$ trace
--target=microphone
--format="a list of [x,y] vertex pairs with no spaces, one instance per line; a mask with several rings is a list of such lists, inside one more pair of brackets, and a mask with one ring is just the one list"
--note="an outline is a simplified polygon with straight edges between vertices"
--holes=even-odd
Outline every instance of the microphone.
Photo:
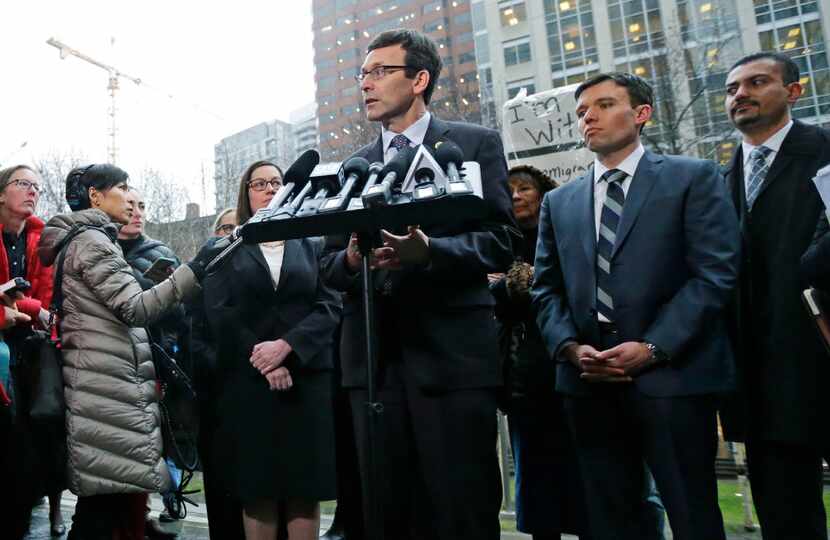
[[392,190],[395,184],[403,180],[415,154],[415,150],[409,146],[400,150],[396,154],[384,168],[381,174],[383,179],[380,184],[375,184],[368,188],[362,195],[363,207],[386,206],[391,202]]
[[303,153],[286,171],[283,177],[283,184],[266,207],[258,210],[246,223],[236,228],[228,238],[229,244],[221,253],[210,262],[206,268],[206,274],[208,274],[225,259],[236,250],[243,240],[242,231],[246,225],[260,222],[270,218],[276,213],[279,208],[292,193],[297,186],[303,186],[304,191],[309,186],[308,179],[315,167],[319,164],[320,156],[316,150],[310,149]]
[[421,167],[414,172],[414,179],[416,184],[413,190],[413,196],[415,200],[424,200],[434,198],[440,194],[441,194],[435,184],[435,173],[430,167]]
[[440,141],[436,146],[435,157],[439,164],[446,172],[449,179],[448,191],[452,194],[467,194],[474,192],[467,181],[461,177],[459,170],[464,162],[462,149],[455,143],[451,141]]
[[[376,164],[370,165],[368,161],[361,157],[357,156],[350,159],[343,165],[343,172],[346,177],[342,187],[337,195],[325,201],[319,208],[319,212],[329,212],[342,210],[345,205],[350,201],[351,193],[373,168]],[[377,173],[374,173],[374,177],[376,182]]]

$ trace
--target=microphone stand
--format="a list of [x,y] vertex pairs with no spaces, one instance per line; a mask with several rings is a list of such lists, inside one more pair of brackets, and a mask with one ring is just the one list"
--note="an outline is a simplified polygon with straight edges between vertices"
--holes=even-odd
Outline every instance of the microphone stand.
[[367,398],[366,405],[368,445],[367,460],[368,481],[366,487],[366,540],[384,540],[384,529],[381,480],[381,472],[382,442],[381,435],[384,406],[377,398],[377,356],[375,336],[374,279],[370,265],[370,259],[377,233],[361,232],[358,236],[358,244],[362,257],[363,301],[367,366]]

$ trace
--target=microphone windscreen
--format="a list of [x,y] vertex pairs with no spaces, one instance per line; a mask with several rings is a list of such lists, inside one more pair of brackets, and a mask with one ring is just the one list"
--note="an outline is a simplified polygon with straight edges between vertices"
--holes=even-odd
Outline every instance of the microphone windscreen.
[[399,150],[385,166],[382,174],[384,177],[391,172],[395,172],[397,176],[397,181],[401,181],[405,176],[415,154],[415,149],[410,147],[406,147]]
[[459,169],[464,161],[462,149],[455,143],[451,141],[443,141],[435,147],[435,157],[442,169],[446,170],[449,163],[454,163]]
[[302,187],[308,180],[313,170],[320,163],[320,155],[316,150],[311,149],[304,152],[285,172],[283,180],[283,184],[294,183],[296,187]]
[[347,177],[353,174],[357,176],[359,180],[363,180],[367,175],[370,165],[368,161],[364,158],[357,156],[346,161],[343,171],[345,176]]

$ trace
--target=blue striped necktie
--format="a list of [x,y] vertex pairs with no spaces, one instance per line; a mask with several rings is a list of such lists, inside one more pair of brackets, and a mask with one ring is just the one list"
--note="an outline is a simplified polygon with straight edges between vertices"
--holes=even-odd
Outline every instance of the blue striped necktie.
[[760,190],[769,168],[766,158],[773,151],[769,148],[764,146],[758,146],[751,151],[750,156],[750,171],[749,180],[746,189],[746,197],[747,207],[750,211],[759,194]]
[[625,200],[625,194],[621,185],[627,176],[626,172],[616,169],[611,169],[604,173],[600,180],[608,183],[605,201],[601,212],[597,250],[597,311],[610,321],[614,321],[614,305],[612,293],[611,256],[616,240],[616,234],[621,217]]

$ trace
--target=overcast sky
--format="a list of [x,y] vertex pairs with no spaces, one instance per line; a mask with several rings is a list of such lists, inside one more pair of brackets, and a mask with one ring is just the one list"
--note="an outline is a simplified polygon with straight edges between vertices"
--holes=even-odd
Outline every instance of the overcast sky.
[[[91,161],[106,161],[108,144],[108,77],[106,71],[71,56],[61,60],[58,50],[45,43],[52,36],[73,48],[143,81],[141,87],[122,79],[118,99],[118,164],[134,175],[145,167],[157,168],[188,188],[191,200],[203,203],[203,214],[213,209],[212,182],[213,146],[220,139],[259,122],[277,118],[288,121],[289,113],[314,99],[311,0],[240,0],[211,3],[179,0],[131,2],[66,0],[53,2],[0,0],[0,163],[27,162],[52,152],[83,154]],[[208,176],[207,193],[203,196],[200,179],[203,164]]]

